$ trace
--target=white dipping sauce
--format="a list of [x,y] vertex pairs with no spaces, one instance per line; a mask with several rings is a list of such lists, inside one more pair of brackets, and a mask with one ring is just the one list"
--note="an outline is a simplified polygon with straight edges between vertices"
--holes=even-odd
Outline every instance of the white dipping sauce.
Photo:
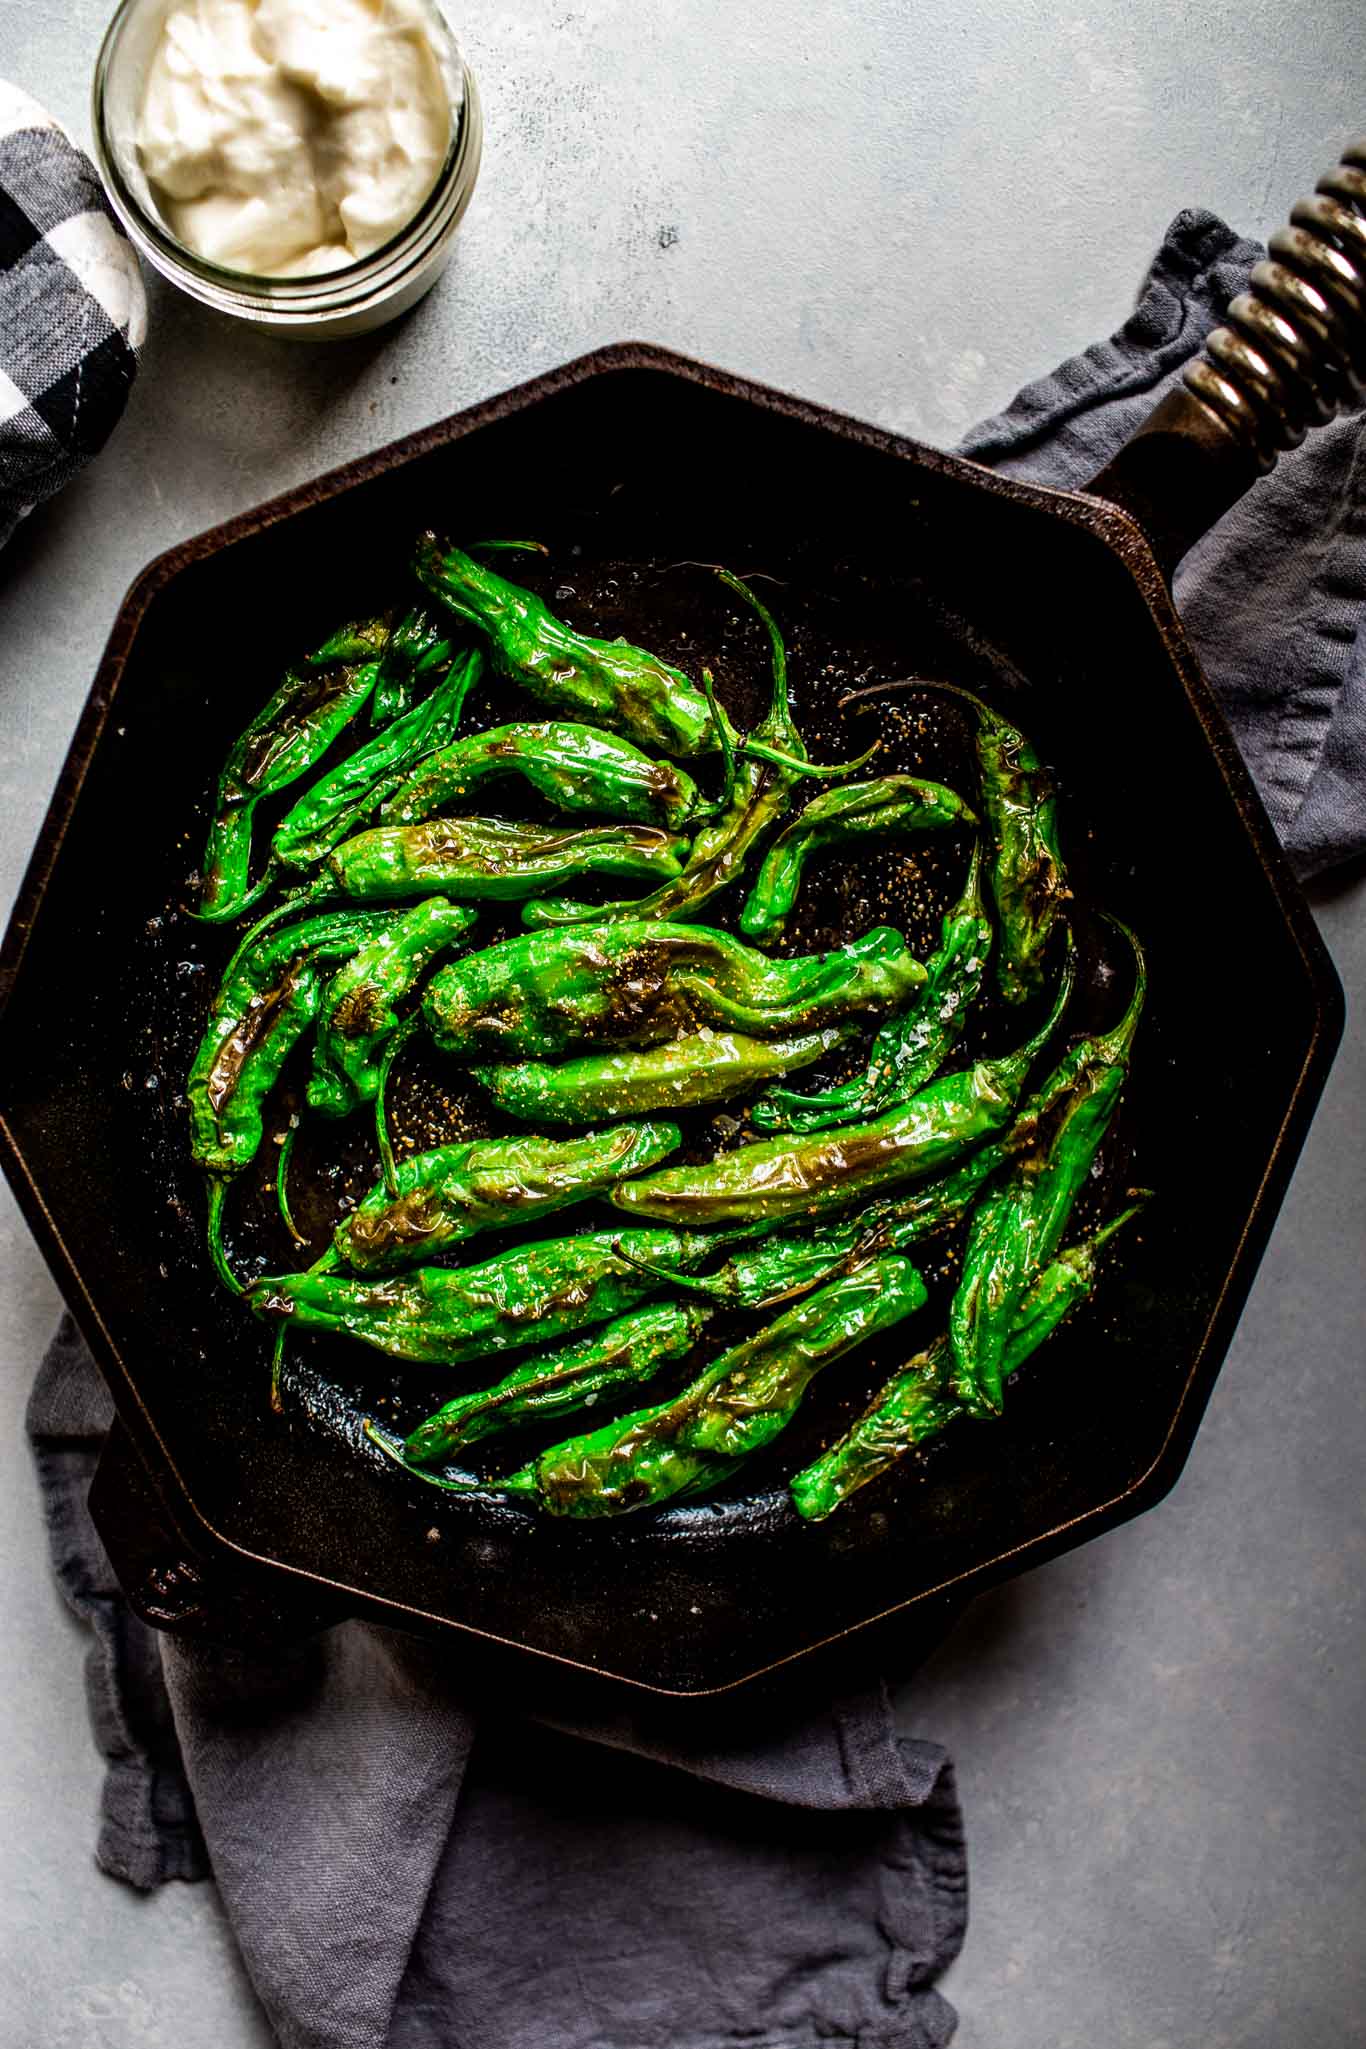
[[169,231],[194,253],[221,266],[261,276],[301,276],[334,270],[383,246],[415,215],[434,186],[448,152],[459,88],[454,51],[424,0],[185,0],[170,12],[148,73],[135,139],[153,198]]

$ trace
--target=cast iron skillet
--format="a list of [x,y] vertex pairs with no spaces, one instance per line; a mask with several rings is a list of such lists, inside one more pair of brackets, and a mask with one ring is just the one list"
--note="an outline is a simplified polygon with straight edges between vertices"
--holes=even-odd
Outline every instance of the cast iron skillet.
[[[144,1514],[162,1550],[115,1542],[134,1602],[165,1627],[208,1627],[232,1606],[311,1599],[319,1612],[363,1612],[528,1653],[538,1689],[574,1669],[677,1695],[715,1694],[874,1623],[1035,1563],[1153,1504],[1180,1472],[1341,1032],[1341,995],[1312,923],[1173,613],[1165,578],[1192,540],[1308,425],[1357,392],[1366,359],[1366,147],[1356,148],[1302,207],[1197,367],[1084,495],[1031,488],[660,351],[632,345],[602,351],[303,488],[162,557],[140,577],[120,613],[20,897],[0,960],[0,1146],[19,1199],[108,1378],[139,1459]],[[389,1387],[349,1352],[300,1349],[283,1425],[265,1414],[265,1334],[212,1284],[203,1250],[202,1193],[186,1157],[180,1088],[222,943],[182,915],[209,791],[229,741],[282,663],[336,621],[391,597],[417,529],[539,534],[567,610],[689,663],[706,652],[739,714],[761,670],[754,639],[726,618],[700,560],[765,573],[790,636],[798,713],[815,746],[853,748],[874,716],[893,728],[909,700],[842,725],[837,703],[851,685],[938,674],[983,690],[1026,727],[1055,768],[1082,905],[1112,908],[1147,939],[1153,990],[1106,1184],[1157,1189],[1143,1226],[1115,1254],[1098,1297],[1020,1379],[1001,1423],[960,1429],[821,1526],[800,1525],[768,1466],[749,1471],[728,1498],[598,1527],[554,1526],[488,1496],[443,1498],[387,1465],[359,1433]],[[836,943],[886,910],[843,862],[824,874],[800,938]],[[931,858],[899,907],[921,940],[950,882]],[[1112,1016],[1116,992],[1087,914],[1087,1001]],[[951,766],[958,727],[930,719],[926,764]],[[874,1381],[872,1361],[838,1398],[851,1408]]]

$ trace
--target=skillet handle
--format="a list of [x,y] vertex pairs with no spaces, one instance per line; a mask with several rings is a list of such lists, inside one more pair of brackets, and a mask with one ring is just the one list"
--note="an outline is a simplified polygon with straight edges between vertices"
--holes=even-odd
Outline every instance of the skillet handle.
[[1287,450],[1301,443],[1307,430],[1366,397],[1366,141],[1364,136],[1345,150],[1341,160],[1291,212],[1290,225],[1271,236],[1268,256],[1253,269],[1248,288],[1232,300],[1222,326],[1210,333],[1202,353],[1134,435],[1085,489],[1131,513],[1141,523],[1168,578],[1191,545]]

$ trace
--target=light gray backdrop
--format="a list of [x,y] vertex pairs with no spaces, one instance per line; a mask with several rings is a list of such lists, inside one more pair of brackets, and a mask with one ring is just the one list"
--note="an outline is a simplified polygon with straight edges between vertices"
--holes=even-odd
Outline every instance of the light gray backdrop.
[[[153,291],[151,343],[130,414],[97,468],[26,528],[0,563],[0,894],[12,899],[117,601],[150,554],[266,495],[602,342],[651,338],[934,442],[948,443],[1028,378],[1122,320],[1147,257],[1178,207],[1202,203],[1263,236],[1366,119],[1366,17],[1357,0],[1063,0],[844,0],[803,9],[774,0],[472,0],[458,23],[487,102],[485,171],[449,276],[392,335],[323,352],[277,352]],[[960,1763],[971,1837],[973,1900],[967,1951],[945,1985],[962,2012],[961,2049],[1337,2049],[1366,2040],[1363,1929],[1363,1346],[1366,1341],[1366,1034],[1354,1024],[1193,1458],[1175,1497],[1148,1518],[982,1602],[906,1702],[907,1726],[950,1743]],[[0,1507],[6,1660],[0,1703],[0,2045],[12,2049],[256,2049],[268,2039],[207,1887],[138,1900],[98,1876],[90,1856],[98,1770],[84,1724],[80,1640],[49,1583],[20,1423],[28,1378],[59,1308],[55,1291],[5,1191],[0,1193]],[[0,74],[26,87],[84,137],[89,74],[108,8],[97,0],[0,0]],[[1366,990],[1366,889],[1318,906],[1351,996]]]

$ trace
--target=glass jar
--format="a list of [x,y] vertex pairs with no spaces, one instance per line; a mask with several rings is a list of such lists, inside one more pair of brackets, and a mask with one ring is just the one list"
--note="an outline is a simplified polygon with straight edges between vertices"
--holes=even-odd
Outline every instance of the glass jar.
[[453,238],[472,195],[480,164],[483,128],[477,88],[443,11],[428,0],[434,31],[444,39],[457,88],[452,94],[450,146],[435,184],[415,215],[380,249],[328,272],[293,277],[263,277],[224,268],[195,254],[169,232],[150,192],[135,140],[145,81],[166,20],[177,0],[122,0],[100,48],[93,88],[94,155],[108,198],[138,251],[168,280],[204,305],[269,332],[309,339],[328,339],[368,332],[407,310],[431,287],[449,259]]

